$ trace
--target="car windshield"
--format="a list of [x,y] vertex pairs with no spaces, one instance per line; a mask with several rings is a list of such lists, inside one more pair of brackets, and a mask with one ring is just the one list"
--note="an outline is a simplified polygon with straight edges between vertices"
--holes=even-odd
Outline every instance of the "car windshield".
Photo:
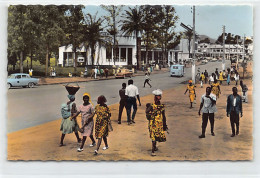
[[8,78],[13,79],[15,79],[15,75],[14,74],[10,74],[12,75],[8,76]]

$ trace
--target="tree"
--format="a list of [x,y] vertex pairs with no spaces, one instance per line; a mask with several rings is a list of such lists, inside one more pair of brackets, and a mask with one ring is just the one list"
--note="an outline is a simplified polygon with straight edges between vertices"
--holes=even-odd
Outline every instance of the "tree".
[[138,6],[136,6],[133,8],[129,7],[127,11],[126,9],[124,13],[122,16],[123,20],[122,19],[121,24],[122,22],[121,29],[125,35],[132,35],[134,32],[136,39],[137,56],[136,54],[137,61],[137,69],[139,69],[141,65],[141,45],[139,44],[140,40],[139,36],[138,38],[138,33],[142,31],[143,27],[143,23],[142,16],[143,18],[142,8]]
[[65,31],[67,40],[66,41],[67,45],[70,44],[72,45],[72,50],[74,53],[75,54],[74,59],[74,72],[76,72],[77,66],[77,50],[82,42],[83,40],[83,29],[82,24],[84,20],[84,16],[82,11],[82,7],[83,8],[85,7],[81,5],[70,5],[72,6],[68,6],[68,9],[66,17],[65,15],[66,22],[66,26]]
[[102,8],[106,10],[109,14],[108,16],[104,16],[108,24],[108,27],[107,32],[111,35],[113,36],[113,56],[114,64],[115,66],[116,58],[116,48],[117,42],[116,37],[118,32],[117,28],[119,20],[116,18],[120,16],[119,15],[121,11],[123,6],[121,4],[120,6],[110,5],[109,6],[101,5]]
[[144,31],[145,32],[142,37],[145,47],[146,51],[145,52],[145,61],[147,65],[149,63],[148,58],[148,51],[156,47],[156,37],[155,39],[156,33],[157,23],[159,23],[161,19],[159,18],[158,17],[158,12],[156,6],[144,5],[146,6],[142,6],[144,15],[143,19],[142,28]]
[[16,6],[9,6],[8,11],[8,58],[13,65],[14,65],[15,57],[19,56],[20,70],[21,73],[23,73],[23,61],[26,51],[26,38],[28,35],[26,29],[26,21],[28,20],[26,12],[26,6],[20,5]]
[[191,41],[193,36],[193,32],[189,30],[185,31],[183,34],[185,39],[188,39],[188,44],[189,58],[191,58]]
[[89,14],[84,15],[84,24],[83,26],[84,34],[83,38],[85,45],[91,49],[91,64],[93,67],[94,63],[94,58],[96,51],[97,48],[105,45],[110,42],[108,41],[106,37],[102,35],[103,29],[102,24],[104,20],[104,19],[96,17],[97,13],[93,16],[92,15],[88,13]]
[[45,49],[45,56],[46,54],[45,61],[45,74],[47,77],[48,73],[48,64],[50,56],[51,51],[53,51],[57,50],[64,40],[65,36],[64,30],[63,29],[65,25],[65,16],[64,16],[66,9],[64,6],[47,5],[45,6],[40,6],[38,13],[40,17],[38,23],[40,26],[41,35],[39,39],[39,40],[41,44]]
[[175,13],[175,8],[171,6],[167,5],[162,5],[164,6],[157,6],[158,12],[159,12],[158,17],[159,19],[160,17],[161,21],[159,21],[157,30],[158,30],[157,36],[158,48],[159,46],[162,50],[163,56],[163,63],[165,66],[166,62],[166,57],[168,57],[168,52],[171,47],[177,43],[178,45],[180,38],[180,34],[175,32],[176,25],[175,25],[179,18]]
[[206,37],[205,39],[199,41],[199,43],[205,43],[209,44],[210,43],[210,39]]

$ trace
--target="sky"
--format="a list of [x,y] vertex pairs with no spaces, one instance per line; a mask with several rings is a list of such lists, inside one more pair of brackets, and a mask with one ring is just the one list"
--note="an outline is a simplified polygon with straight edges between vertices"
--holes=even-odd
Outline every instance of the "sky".
[[[253,36],[253,7],[249,5],[210,5],[212,6],[206,5],[201,5],[199,6],[195,6],[195,30],[197,34],[202,35],[206,35],[213,39],[217,39],[222,32],[222,26],[225,25],[226,29],[226,33],[231,33],[235,35],[246,36]],[[175,7],[176,13],[179,17],[176,28],[177,32],[185,30],[180,26],[181,22],[187,25],[193,26],[193,19],[192,6],[184,5],[178,5],[173,7]],[[98,11],[97,16],[101,16],[107,14],[101,7],[97,6],[86,6],[85,11],[86,13],[94,14]],[[128,9],[128,7],[124,7],[124,9]]]

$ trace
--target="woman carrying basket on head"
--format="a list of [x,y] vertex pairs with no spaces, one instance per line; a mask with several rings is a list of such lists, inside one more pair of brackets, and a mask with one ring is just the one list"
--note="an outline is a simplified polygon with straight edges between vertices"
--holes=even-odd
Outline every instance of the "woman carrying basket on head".
[[159,89],[152,91],[152,93],[156,96],[154,96],[154,103],[152,104],[147,104],[146,112],[146,116],[149,121],[149,125],[148,125],[151,141],[152,139],[152,151],[151,156],[156,156],[155,151],[159,150],[158,149],[158,147],[156,147],[156,143],[159,142],[166,142],[166,138],[165,131],[169,130],[166,124],[165,107],[165,105],[160,102],[162,95],[162,91]]

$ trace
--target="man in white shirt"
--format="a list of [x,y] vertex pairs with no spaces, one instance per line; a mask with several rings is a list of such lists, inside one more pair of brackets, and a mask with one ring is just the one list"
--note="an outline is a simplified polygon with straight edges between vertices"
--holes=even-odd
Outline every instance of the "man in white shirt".
[[211,135],[214,136],[215,136],[214,131],[214,114],[217,110],[216,105],[216,95],[212,94],[211,91],[211,87],[207,87],[206,90],[206,94],[202,95],[201,100],[201,102],[198,114],[200,115],[200,111],[202,110],[202,135],[199,136],[199,138],[205,138],[205,133],[208,121],[208,119],[210,120],[211,130]]
[[[127,97],[127,121],[129,126],[131,124],[136,122],[134,120],[137,109],[136,96],[139,102],[139,106],[141,106],[141,105],[138,89],[134,84],[133,86],[133,80],[131,79],[129,80],[128,81],[128,85],[125,90],[125,94]],[[131,118],[131,109],[133,105],[132,121],[130,118]]]

